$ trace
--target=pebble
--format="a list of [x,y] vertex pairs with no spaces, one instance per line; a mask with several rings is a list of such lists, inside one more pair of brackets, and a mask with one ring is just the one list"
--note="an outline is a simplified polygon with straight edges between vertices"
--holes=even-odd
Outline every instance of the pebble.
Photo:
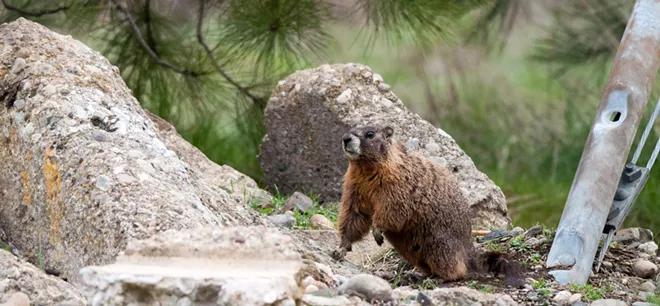
[[104,191],[107,191],[110,187],[110,179],[108,176],[104,175],[101,175],[97,177],[95,185],[98,188]]
[[376,82],[382,82],[384,81],[382,77],[382,76],[377,73],[374,73],[373,76],[373,81]]
[[302,281],[301,283],[302,287],[308,287],[308,286],[313,284],[317,281],[311,276],[306,276]]
[[330,230],[334,229],[334,223],[326,218],[326,217],[320,214],[314,214],[310,219],[310,224],[311,228],[316,229]]
[[18,59],[17,57],[12,67],[11,73],[13,74],[17,74],[21,72],[26,66],[26,62],[25,59],[19,57]]
[[346,103],[351,99],[352,95],[352,91],[351,89],[347,89],[339,95],[336,99],[337,102],[341,104],[345,104]]
[[653,292],[649,292],[641,291],[638,294],[638,295],[642,300],[646,301],[648,296],[653,295],[655,294]]
[[8,298],[6,302],[0,304],[0,306],[30,306],[31,302],[27,294],[26,294],[22,292],[15,292]]
[[346,297],[342,296],[332,297],[317,296],[312,294],[305,294],[302,299],[304,305],[317,306],[335,306],[350,305],[351,301]]
[[430,159],[430,160],[446,167],[447,161],[444,157],[440,157],[432,156],[428,158]]
[[13,105],[17,110],[21,110],[25,108],[26,104],[25,100],[21,99],[17,99],[14,103]]
[[655,284],[652,284],[654,283],[650,281],[646,281],[640,285],[640,290],[643,291],[650,292],[654,292],[656,288]]
[[379,90],[382,91],[387,91],[391,89],[390,85],[389,85],[385,83],[380,83],[378,86]]
[[553,301],[558,305],[565,305],[569,303],[569,300],[572,296],[571,292],[569,291],[564,290],[559,292],[554,296]]
[[427,151],[431,153],[436,152],[440,150],[440,146],[438,144],[434,143],[429,143],[425,145],[426,152]]
[[287,228],[292,228],[296,221],[295,217],[289,215],[283,214],[278,214],[280,215],[275,215],[267,217],[272,221],[272,222],[279,226]]
[[367,301],[390,301],[392,296],[392,289],[388,282],[381,278],[368,274],[359,274],[352,277],[345,283],[339,287],[339,291],[341,294],[352,291],[357,293],[365,297]]
[[132,176],[128,174],[122,173],[118,175],[117,176],[117,181],[122,185],[128,185],[133,183],[137,180]]
[[580,302],[582,298],[582,294],[577,293],[572,295],[571,296],[568,301],[568,304],[571,305],[576,304],[574,303]]
[[537,236],[537,235],[542,233],[543,229],[541,225],[537,225],[530,228],[525,232],[525,236],[530,237],[532,237]]
[[410,149],[416,149],[419,147],[420,141],[418,138],[410,138],[406,143],[406,147]]
[[591,304],[591,306],[627,306],[626,302],[620,300],[612,299],[602,299],[594,301]]
[[380,102],[383,107],[388,108],[392,106],[393,104],[393,102],[388,99],[383,97],[383,98],[380,99]]
[[319,290],[320,289],[316,286],[314,285],[310,285],[306,287],[305,292],[305,293],[309,293],[314,292]]
[[43,88],[43,92],[44,97],[48,97],[51,96],[57,92],[55,85],[49,84]]
[[532,246],[535,246],[541,243],[542,242],[541,239],[535,238],[536,237],[533,237],[526,239],[525,243]]
[[635,274],[639,277],[644,278],[651,278],[655,277],[658,271],[658,267],[653,263],[647,260],[643,259],[638,259],[633,265],[633,270]]
[[517,235],[521,234],[525,231],[520,227],[515,227],[511,232],[514,236]]
[[304,194],[300,192],[296,191],[288,198],[284,205],[285,209],[290,211],[296,208],[302,212],[306,212],[313,207],[313,201],[309,197]]
[[637,248],[639,249],[645,253],[651,255],[655,255],[657,250],[658,250],[658,246],[655,242],[651,241],[649,242],[647,242],[642,244]]
[[657,306],[657,304],[645,302],[635,302],[631,305],[634,306]]
[[532,301],[538,301],[538,293],[536,291],[532,291],[528,293],[526,299]]
[[614,266],[613,265],[611,262],[607,261],[603,261],[602,264],[603,267],[609,269],[610,269]]

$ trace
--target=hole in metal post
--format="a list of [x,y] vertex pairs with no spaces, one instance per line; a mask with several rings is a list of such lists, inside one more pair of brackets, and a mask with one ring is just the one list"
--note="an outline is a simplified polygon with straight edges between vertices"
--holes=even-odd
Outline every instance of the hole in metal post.
[[621,112],[615,111],[610,114],[610,121],[614,123],[619,121],[621,117]]

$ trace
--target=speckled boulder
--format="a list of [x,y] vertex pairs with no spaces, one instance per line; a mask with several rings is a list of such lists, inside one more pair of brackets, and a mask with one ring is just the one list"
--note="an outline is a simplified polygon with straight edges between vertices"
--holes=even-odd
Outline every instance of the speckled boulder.
[[282,193],[291,193],[298,189],[310,190],[319,195],[322,200],[339,200],[341,196],[341,187],[348,162],[341,149],[341,136],[353,126],[376,123],[388,123],[395,129],[395,138],[403,142],[411,149],[420,151],[429,158],[448,167],[456,175],[474,213],[473,221],[474,227],[506,228],[509,223],[505,198],[502,191],[483,173],[478,170],[469,156],[464,153],[452,137],[407,109],[378,74],[373,73],[368,67],[357,64],[333,64],[296,72],[280,82],[273,92],[265,111],[265,121],[267,133],[262,142],[258,159],[264,172],[264,185],[269,186],[276,185]]
[[[86,297],[81,293],[72,285],[57,277],[46,274],[35,266],[23,260],[4,250],[0,249],[0,304],[7,303],[16,298],[16,294],[20,292],[25,294],[31,305],[57,305],[80,306],[88,304]],[[8,305],[17,305],[9,303]]]
[[255,190],[256,183],[232,169],[212,164],[202,153],[188,145],[176,143],[184,141],[162,123],[155,124],[143,110],[119,75],[119,71],[97,52],[68,36],[59,35],[36,23],[21,18],[13,22],[0,25],[0,149],[0,223],[14,252],[33,263],[42,258],[45,268],[57,270],[72,283],[79,283],[78,270],[84,266],[103,264],[113,260],[116,254],[124,248],[128,239],[148,237],[163,230],[211,226],[263,224],[263,220],[245,204],[243,190]]

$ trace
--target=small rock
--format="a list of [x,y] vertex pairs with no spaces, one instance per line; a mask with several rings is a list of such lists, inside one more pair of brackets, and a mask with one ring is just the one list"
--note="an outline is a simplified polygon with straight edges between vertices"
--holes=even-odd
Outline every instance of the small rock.
[[657,306],[657,304],[645,302],[636,302],[632,303],[632,306]]
[[99,177],[98,175],[95,185],[96,187],[104,191],[107,191],[110,187],[110,179],[108,176],[104,175],[100,175]]
[[574,294],[572,294],[568,301],[568,305],[572,305],[576,303],[581,301],[582,295],[578,293]]
[[406,147],[410,149],[416,149],[419,147],[420,141],[419,139],[415,138],[410,138],[406,143]]
[[314,285],[310,285],[306,287],[305,292],[305,293],[309,293],[314,292],[319,290],[320,289],[316,286]]
[[639,277],[644,278],[651,278],[655,277],[658,272],[658,267],[653,263],[647,260],[643,259],[638,259],[633,265],[633,270],[635,274]]
[[591,306],[627,306],[627,303],[623,301],[614,299],[602,299],[594,301],[591,304]]
[[272,222],[279,226],[281,226],[287,228],[292,228],[294,224],[295,225],[296,221],[295,217],[289,215],[283,214],[278,214],[280,215],[275,215],[267,217],[272,221]]
[[542,233],[543,229],[541,225],[537,225],[530,228],[525,232],[525,236],[530,237],[534,237]]
[[336,99],[337,102],[341,104],[345,104],[346,103],[351,99],[352,95],[352,91],[351,89],[347,89],[339,95]]
[[310,219],[310,224],[311,228],[315,229],[319,229],[328,230],[334,229],[334,225],[332,221],[329,220],[324,216],[320,214],[314,214]]
[[137,180],[132,176],[124,173],[120,173],[122,174],[117,175],[117,181],[120,183],[118,184],[125,186],[133,183]]
[[14,63],[12,67],[11,73],[13,74],[17,74],[21,72],[25,67],[26,66],[26,62],[25,59],[18,57],[20,58],[16,58]]
[[658,246],[655,242],[651,241],[649,242],[647,242],[642,244],[637,248],[639,249],[645,253],[651,255],[655,255],[657,250],[658,250]]
[[554,296],[553,301],[558,305],[565,305],[569,303],[569,300],[572,296],[571,292],[569,291],[564,290],[559,292]]
[[310,285],[314,284],[316,281],[312,276],[308,276],[304,278],[301,283],[301,286],[306,288],[307,287]]
[[293,210],[295,208],[302,212],[306,212],[313,207],[313,201],[307,196],[300,192],[296,191],[287,200],[284,205],[284,208],[289,211]]
[[345,283],[339,287],[339,292],[343,294],[354,292],[364,296],[369,302],[374,301],[391,301],[392,289],[388,282],[381,278],[367,274],[359,274],[352,277]]
[[635,242],[632,242],[625,247],[627,249],[631,250],[635,249],[641,245],[642,244],[638,241],[633,241]]
[[440,150],[440,146],[438,144],[434,143],[429,143],[425,145],[426,152],[427,151],[431,153],[436,152]]
[[17,110],[21,110],[25,108],[26,104],[25,100],[21,99],[17,99],[14,103],[13,105]]
[[392,106],[393,104],[393,102],[386,98],[381,98],[380,101],[381,105],[386,108],[388,108]]
[[444,166],[447,164],[447,160],[443,157],[430,156],[429,159],[430,160]]
[[45,97],[49,97],[56,93],[57,91],[55,86],[51,84],[49,84],[43,88],[43,94]]
[[22,292],[15,292],[8,298],[6,302],[0,304],[0,306],[30,306],[31,302],[27,294],[26,294]]
[[640,285],[640,290],[643,291],[650,292],[654,292],[656,288],[655,284],[652,284],[654,283],[650,281],[646,281]]
[[377,73],[374,73],[373,76],[373,81],[376,82],[382,82],[384,81],[381,75]]
[[526,245],[527,244],[533,246],[535,246],[541,243],[541,240],[537,238],[533,237],[531,237],[525,240]]
[[327,297],[310,294],[307,294],[302,297],[303,305],[318,306],[335,306],[350,305],[351,303],[349,299],[343,296],[331,297]]
[[614,266],[613,265],[611,262],[607,261],[603,261],[602,263],[602,267],[609,269],[610,269]]
[[347,282],[348,280],[349,279],[344,276],[340,275],[337,275],[335,276],[339,284],[340,285],[341,285]]
[[528,293],[526,298],[530,301],[538,301],[538,293],[536,291],[532,291]]
[[521,234],[525,231],[520,227],[515,227],[511,232],[514,236],[517,235]]
[[649,296],[653,296],[654,294],[655,293],[651,292],[640,291],[638,294],[639,297],[644,301],[646,301],[648,297]]
[[382,91],[387,91],[391,89],[390,85],[389,85],[385,83],[380,83],[378,86],[379,90]]

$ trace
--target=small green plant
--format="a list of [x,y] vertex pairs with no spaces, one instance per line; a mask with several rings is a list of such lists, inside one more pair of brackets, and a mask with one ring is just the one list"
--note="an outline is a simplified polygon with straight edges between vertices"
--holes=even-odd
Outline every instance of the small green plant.
[[539,279],[539,280],[532,283],[531,286],[535,289],[541,289],[546,287],[547,285],[547,281],[544,279]]
[[590,284],[578,285],[570,284],[571,291],[581,293],[587,301],[592,301],[604,298],[607,290],[603,288],[597,288]]
[[478,284],[478,282],[476,281],[470,281],[472,282],[468,283],[467,287],[470,288],[474,289],[477,288]]
[[3,242],[0,242],[0,248],[1,248],[8,252],[11,252],[10,248],[8,244]]
[[520,234],[511,239],[508,243],[509,247],[515,248],[519,252],[523,252],[530,249],[532,247],[524,242],[525,236],[524,234]]
[[492,293],[494,291],[492,286],[487,285],[483,285],[479,290],[479,291],[487,293]]
[[647,303],[653,304],[660,305],[660,291],[656,290],[653,294],[647,295],[646,300]]
[[432,279],[431,278],[427,278],[422,281],[421,288],[423,290],[431,290],[437,287],[437,283]]

